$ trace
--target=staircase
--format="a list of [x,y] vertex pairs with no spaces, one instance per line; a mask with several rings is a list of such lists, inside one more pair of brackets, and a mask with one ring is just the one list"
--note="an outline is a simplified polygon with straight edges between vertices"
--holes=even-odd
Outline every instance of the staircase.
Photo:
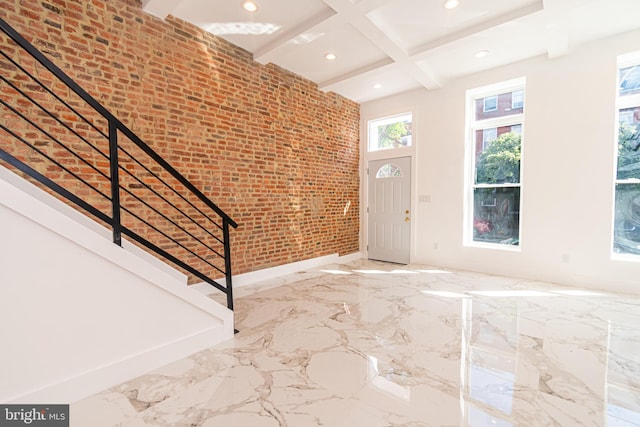
[[[233,302],[229,231],[238,224],[157,153],[1,18],[0,71],[0,209],[3,240],[0,244],[3,278],[0,288],[0,335],[6,340],[0,360],[0,401],[18,403],[68,403],[233,337]],[[225,295],[227,309],[187,286],[187,281],[204,281]]]

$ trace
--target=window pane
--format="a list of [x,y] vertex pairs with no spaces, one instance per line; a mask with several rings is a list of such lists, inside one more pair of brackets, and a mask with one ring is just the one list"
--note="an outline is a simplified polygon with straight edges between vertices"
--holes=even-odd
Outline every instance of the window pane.
[[485,129],[481,132],[483,133],[482,138],[482,150],[484,151],[487,147],[489,143],[497,139],[497,128],[488,128],[490,129]]
[[520,183],[520,178],[521,140],[521,135],[512,131],[512,126],[505,126],[497,129],[498,138],[484,145],[476,140],[476,167],[475,184]]
[[498,105],[498,101],[497,96],[491,96],[483,98],[483,112],[489,112],[497,110]]
[[402,177],[402,170],[398,166],[391,164],[385,164],[379,168],[376,174],[377,179],[385,178]]
[[636,66],[627,67],[619,70],[619,95],[623,96],[632,95],[640,93],[640,65],[634,65]]
[[640,255],[640,184],[635,183],[633,184],[616,184],[615,207],[614,240],[614,252]]
[[523,108],[524,102],[524,91],[522,90],[512,91],[512,109],[519,109]]
[[503,188],[499,187],[497,188],[474,188],[473,240],[479,242],[495,243],[511,245],[519,245],[519,222],[520,188],[516,187]]
[[369,151],[375,151],[387,149],[407,147],[412,145],[412,114],[406,114],[399,116],[371,121],[369,123]]
[[640,107],[624,109],[619,111],[619,117],[618,154],[617,179],[620,180],[635,178],[640,180]]
[[[517,91],[507,92],[497,95],[481,98],[477,98],[475,101],[475,121],[492,118],[501,117],[523,113],[524,109],[524,94],[523,90],[515,90]],[[492,109],[486,107],[496,107]]]

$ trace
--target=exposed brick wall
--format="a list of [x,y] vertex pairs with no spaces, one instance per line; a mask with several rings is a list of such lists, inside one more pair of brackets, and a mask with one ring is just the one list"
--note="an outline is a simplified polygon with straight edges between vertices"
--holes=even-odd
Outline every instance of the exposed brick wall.
[[[171,16],[164,22],[143,12],[139,0],[0,0],[0,16],[50,57],[53,61],[231,216],[241,226],[231,232],[234,273],[240,273],[335,253],[348,254],[358,251],[359,149],[359,105],[338,95],[319,91],[315,84],[273,65],[264,66],[253,61],[250,53]],[[2,109],[0,118],[8,124],[10,116]],[[2,88],[3,99],[10,97],[10,92]],[[8,144],[9,138],[2,134],[2,145]],[[4,36],[1,42],[5,49],[9,44]],[[345,215],[344,208],[349,201],[351,206]]]

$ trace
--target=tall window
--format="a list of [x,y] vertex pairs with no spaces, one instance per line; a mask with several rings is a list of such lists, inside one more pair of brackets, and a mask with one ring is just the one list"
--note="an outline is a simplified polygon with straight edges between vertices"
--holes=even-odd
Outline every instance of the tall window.
[[617,109],[618,113],[617,162],[615,185],[615,207],[613,249],[614,253],[640,255],[640,51],[633,54],[620,57],[618,63]]
[[[473,243],[516,246],[520,245],[520,223],[521,165],[522,132],[524,120],[524,78],[500,84],[468,91],[468,104],[469,142],[467,146],[468,174],[468,191],[465,239],[466,244]],[[488,103],[492,108],[487,109]]]
[[368,125],[369,131],[369,151],[375,151],[395,148],[410,147],[412,144],[412,114],[409,113],[400,115],[369,121]]

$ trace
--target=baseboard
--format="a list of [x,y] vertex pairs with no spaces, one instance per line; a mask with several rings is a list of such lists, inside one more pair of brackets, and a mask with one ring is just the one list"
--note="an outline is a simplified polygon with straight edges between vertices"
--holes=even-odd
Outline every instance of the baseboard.
[[222,326],[216,326],[192,335],[126,358],[64,380],[43,387],[9,399],[8,404],[66,404],[75,402],[159,368],[213,346],[228,339]]
[[[344,264],[362,258],[363,254],[359,252],[342,256],[334,254],[296,262],[254,271],[233,276],[233,289],[241,287],[255,284],[262,281],[271,279],[289,274],[299,273],[298,272],[331,264]],[[202,282],[188,286],[190,289],[194,289],[206,295],[214,293],[216,289],[206,283]],[[224,286],[225,282],[224,278],[215,280]]]

